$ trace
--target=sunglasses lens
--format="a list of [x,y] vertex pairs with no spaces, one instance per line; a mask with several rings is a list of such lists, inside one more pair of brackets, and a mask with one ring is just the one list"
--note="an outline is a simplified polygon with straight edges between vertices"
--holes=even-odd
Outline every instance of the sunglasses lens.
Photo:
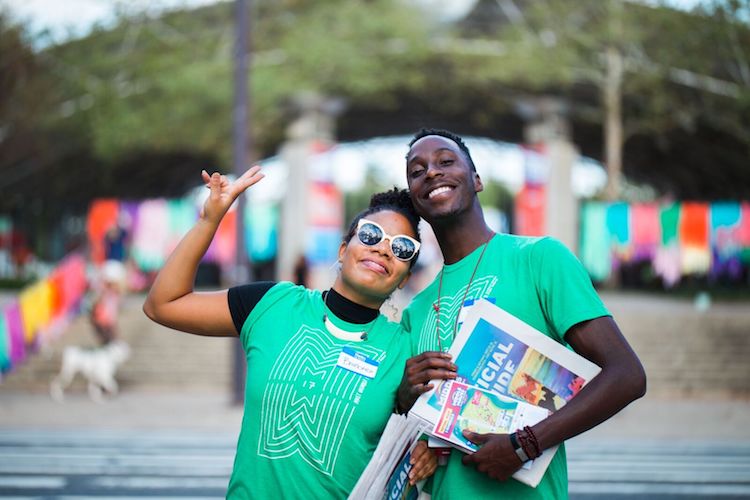
[[382,231],[378,227],[373,224],[365,223],[360,228],[357,234],[359,240],[364,244],[368,246],[376,245],[383,239],[383,235]]
[[397,237],[393,239],[391,244],[391,248],[394,255],[399,259],[404,260],[408,260],[412,258],[416,252],[416,248],[414,243],[410,240],[406,238],[402,237]]

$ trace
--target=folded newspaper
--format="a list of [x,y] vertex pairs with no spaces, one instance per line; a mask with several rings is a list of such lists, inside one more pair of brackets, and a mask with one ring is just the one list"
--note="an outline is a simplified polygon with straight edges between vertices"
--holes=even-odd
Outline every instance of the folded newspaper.
[[410,457],[412,451],[423,431],[423,422],[418,419],[400,415],[392,414],[384,430],[372,458],[363,472],[348,498],[354,500],[374,500],[391,499],[414,500],[420,495],[420,484],[410,486],[408,474],[411,469]]
[[[601,370],[598,366],[548,337],[531,326],[486,300],[479,300],[469,308],[449,352],[458,368],[457,381],[434,380],[435,388],[419,397],[409,414],[423,421],[427,427],[427,433],[465,452],[475,452],[477,447],[463,438],[461,432],[465,429],[481,433],[510,433],[527,425],[533,425],[563,406],[579,392]],[[557,450],[556,446],[543,452],[536,460],[529,462],[512,476],[516,479],[534,487],[538,484]]]

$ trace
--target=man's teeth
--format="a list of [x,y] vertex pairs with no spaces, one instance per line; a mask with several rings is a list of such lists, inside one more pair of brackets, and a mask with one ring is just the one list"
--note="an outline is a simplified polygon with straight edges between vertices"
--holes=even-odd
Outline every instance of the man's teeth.
[[428,198],[433,198],[433,197],[443,193],[448,192],[452,190],[452,188],[447,186],[446,186],[435,189],[428,194]]

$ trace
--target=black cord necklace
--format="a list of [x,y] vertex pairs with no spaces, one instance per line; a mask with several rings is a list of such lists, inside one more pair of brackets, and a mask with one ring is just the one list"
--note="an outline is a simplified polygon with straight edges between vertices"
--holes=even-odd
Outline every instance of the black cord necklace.
[[[479,266],[490,241],[496,233],[492,232],[487,240],[484,242],[482,250],[472,272],[471,276],[460,304],[459,311],[456,315],[455,321],[453,322],[452,339],[455,339],[460,311],[465,302]],[[436,336],[439,350],[443,351],[441,338],[440,337],[440,305],[442,294],[443,273],[445,266],[442,267],[440,274],[437,300],[432,306],[436,314]]]

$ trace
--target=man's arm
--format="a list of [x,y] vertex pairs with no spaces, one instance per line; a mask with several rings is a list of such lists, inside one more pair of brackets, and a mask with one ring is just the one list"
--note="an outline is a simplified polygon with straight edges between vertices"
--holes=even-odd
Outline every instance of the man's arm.
[[[601,372],[562,408],[531,428],[539,443],[540,449],[544,450],[590,429],[611,417],[634,400],[644,396],[646,389],[646,374],[638,358],[623,336],[614,320],[607,316],[578,323],[569,329],[564,338],[575,351],[601,367]],[[509,436],[505,434],[485,434],[465,433],[466,438],[483,445],[477,453],[463,457],[464,464],[475,464],[479,470],[496,479],[505,480],[523,465],[510,444]]]

